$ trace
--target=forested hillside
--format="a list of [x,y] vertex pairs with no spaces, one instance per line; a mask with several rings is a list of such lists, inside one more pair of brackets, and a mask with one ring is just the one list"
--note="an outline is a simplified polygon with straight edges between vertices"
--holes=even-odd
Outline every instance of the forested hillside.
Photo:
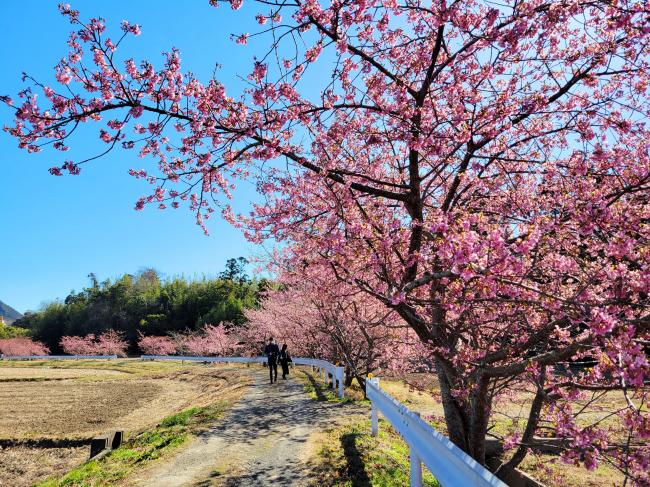
[[29,329],[33,338],[46,344],[53,352],[60,351],[59,341],[62,336],[96,334],[111,329],[123,332],[133,347],[140,333],[147,335],[164,335],[168,333],[198,329],[205,324],[230,323],[237,326],[245,320],[243,310],[256,306],[260,294],[268,285],[268,280],[250,280],[244,272],[245,259],[229,259],[225,271],[216,278],[193,280],[181,278],[161,280],[157,272],[150,269],[134,275],[125,274],[118,279],[99,282],[93,273],[89,275],[90,285],[79,292],[72,292],[63,301],[57,300],[46,305],[39,312],[26,314],[13,325]]

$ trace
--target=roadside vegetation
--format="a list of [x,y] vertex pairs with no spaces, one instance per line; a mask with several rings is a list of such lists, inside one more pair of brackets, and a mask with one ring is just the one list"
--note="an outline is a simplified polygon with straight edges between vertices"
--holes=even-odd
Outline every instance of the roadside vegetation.
[[350,387],[346,387],[345,392],[345,397],[340,399],[336,390],[330,387],[324,383],[321,376],[316,372],[311,370],[311,368],[306,366],[301,366],[293,368],[290,374],[295,379],[302,383],[304,390],[308,393],[310,397],[318,401],[347,402],[356,402],[363,399],[363,395],[358,387],[356,383]]
[[[358,414],[341,425],[327,431],[318,438],[317,475],[319,485],[340,487],[347,486],[379,486],[408,485],[409,466],[408,447],[387,421],[380,420],[379,437],[373,438],[370,434],[370,402],[364,399],[361,387],[355,382],[346,389],[346,399],[340,400],[334,390],[327,387],[318,374],[305,367],[299,367],[294,375],[303,385],[312,398],[322,401],[349,402],[359,406]],[[519,469],[548,485],[560,485],[568,487],[600,487],[622,484],[624,477],[614,466],[604,463],[592,471],[562,461],[558,455],[531,452]],[[404,378],[383,378],[380,383],[383,389],[411,410],[419,413],[435,428],[443,434],[447,434],[436,381],[430,374],[410,374]],[[501,433],[513,427],[513,419],[517,411],[526,400],[527,391],[522,391],[508,403],[500,405],[500,413],[491,430]],[[425,468],[425,485],[438,485]],[[601,398],[601,401],[613,400],[614,396]]]
[[[409,486],[409,452],[408,447],[401,438],[386,421],[381,420],[378,437],[370,436],[370,420],[357,418],[347,424],[327,431],[319,439],[321,446],[318,452],[318,465],[316,469],[317,480],[314,485],[333,487],[356,487],[369,486],[382,487]],[[423,485],[430,487],[439,485],[431,473],[424,469],[423,474]]]
[[[314,400],[356,404],[359,408],[344,418],[344,424],[340,424],[317,435],[313,440],[318,445],[314,469],[315,480],[313,485],[332,487],[361,487],[365,486],[388,487],[409,485],[409,452],[406,444],[387,421],[381,420],[379,435],[373,438],[370,434],[369,407],[370,402],[364,398],[363,391],[357,382],[346,388],[346,397],[342,400],[338,398],[336,391],[328,387],[322,380],[320,376],[306,367],[300,367],[293,376],[302,383],[305,390]],[[425,486],[439,486],[433,475],[425,469],[423,473],[423,482]]]
[[173,450],[187,441],[191,437],[200,433],[222,417],[240,395],[230,395],[206,407],[193,407],[164,418],[155,428],[141,432],[132,436],[118,449],[114,450],[104,457],[97,460],[92,460],[57,478],[52,478],[37,484],[40,487],[79,486],[109,486],[125,479],[136,470],[140,470],[148,466],[151,462],[169,455]]

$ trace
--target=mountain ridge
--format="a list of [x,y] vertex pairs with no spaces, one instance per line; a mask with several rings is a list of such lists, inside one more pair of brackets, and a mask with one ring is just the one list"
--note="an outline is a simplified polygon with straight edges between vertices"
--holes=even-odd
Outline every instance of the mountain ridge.
[[10,324],[22,317],[22,314],[10,306],[0,300],[0,316],[3,316],[6,323]]

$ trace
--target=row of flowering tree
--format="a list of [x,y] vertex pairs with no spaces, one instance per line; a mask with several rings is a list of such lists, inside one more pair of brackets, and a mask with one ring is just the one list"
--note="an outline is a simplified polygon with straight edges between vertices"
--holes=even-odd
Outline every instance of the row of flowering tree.
[[227,328],[225,324],[220,324],[216,326],[206,324],[203,329],[197,332],[175,333],[168,336],[147,336],[141,335],[137,345],[142,352],[148,355],[178,355],[201,356],[232,356],[238,353],[240,349],[239,338],[237,334]]
[[24,356],[46,355],[49,353],[49,349],[44,345],[27,337],[16,337],[12,338],[0,339],[0,354],[7,357]]
[[[138,347],[144,354],[157,355],[225,356],[236,354],[239,347],[239,340],[234,334],[230,333],[224,323],[216,326],[206,325],[198,332],[175,333],[168,336],[148,336],[140,335],[138,342]],[[65,336],[61,338],[60,344],[64,352],[71,355],[116,355],[122,357],[126,356],[129,345],[121,332],[110,330],[99,335],[89,334],[85,336]]]
[[[76,28],[68,40],[69,52],[55,68],[58,87],[32,80],[17,102],[3,98],[16,111],[15,125],[6,129],[31,153],[49,145],[66,152],[79,124],[100,123],[101,154],[120,147],[156,161],[152,169],[134,169],[131,174],[150,183],[154,190],[135,204],[138,210],[149,204],[164,208],[187,204],[203,227],[217,208],[255,243],[269,237],[283,243],[284,260],[298,275],[305,270],[354,288],[397,314],[414,332],[436,366],[448,437],[480,463],[486,464],[486,438],[494,423],[495,404],[521,386],[530,393],[520,431],[506,442],[512,449],[495,470],[503,476],[521,463],[538,433],[551,431],[568,446],[563,458],[592,468],[605,459],[638,484],[649,484],[648,345],[650,338],[650,249],[649,65],[650,34],[647,2],[632,0],[461,0],[293,1],[260,3],[257,19],[269,50],[257,52],[244,93],[235,97],[217,78],[203,82],[181,71],[179,51],[171,49],[160,68],[117,54],[126,38],[140,33],[140,26],[123,21],[121,35],[109,35],[103,18],[83,22],[78,12],[65,5],[60,10]],[[227,205],[236,180],[255,177],[266,203],[239,217]],[[621,402],[609,402],[608,421],[580,422],[575,402],[615,391]],[[52,174],[77,174],[90,157],[53,166]],[[236,40],[244,44],[251,36],[243,32]],[[304,77],[316,68],[320,76]]]
[[124,338],[123,333],[114,330],[110,330],[99,335],[89,334],[83,337],[77,336],[63,336],[60,341],[60,345],[66,354],[75,355],[116,355],[125,358],[128,347],[128,343]]
[[350,385],[355,378],[365,391],[365,380],[368,375],[380,369],[391,373],[427,369],[427,356],[413,332],[394,311],[368,298],[366,294],[351,286],[332,285],[318,280],[318,276],[308,276],[304,273],[298,278],[285,272],[282,289],[268,291],[259,308],[246,311],[247,323],[240,332],[243,347],[248,353],[257,354],[263,349],[265,338],[274,337],[282,346],[285,342],[291,355],[317,358],[344,365],[346,372],[346,385]]

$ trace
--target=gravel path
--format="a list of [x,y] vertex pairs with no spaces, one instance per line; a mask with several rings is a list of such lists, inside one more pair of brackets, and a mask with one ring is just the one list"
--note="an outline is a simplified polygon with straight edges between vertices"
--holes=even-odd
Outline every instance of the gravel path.
[[189,486],[197,487],[218,486],[228,487],[278,485],[303,486],[308,485],[308,462],[311,452],[307,441],[312,433],[343,417],[348,411],[346,405],[311,399],[304,391],[302,385],[291,379],[270,385],[265,369],[251,371],[254,382],[250,389],[222,420],[214,427],[195,439],[175,457],[168,462],[147,473],[147,477],[138,484],[143,487],[166,487]]

